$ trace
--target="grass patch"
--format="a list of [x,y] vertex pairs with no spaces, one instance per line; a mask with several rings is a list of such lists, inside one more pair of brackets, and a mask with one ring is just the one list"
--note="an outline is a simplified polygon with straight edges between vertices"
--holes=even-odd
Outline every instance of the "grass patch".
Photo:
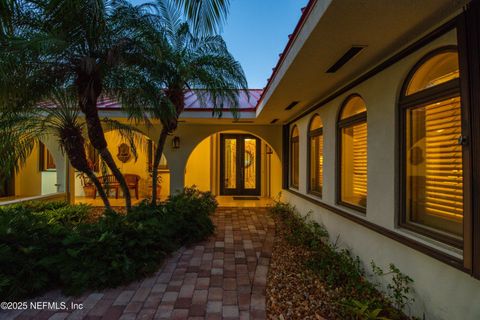
[[10,300],[32,296],[53,288],[60,288],[67,294],[79,294],[88,289],[99,289],[117,286],[146,276],[157,270],[166,256],[177,248],[205,239],[214,232],[214,226],[210,217],[217,207],[217,202],[211,193],[205,193],[188,187],[183,192],[173,196],[165,203],[153,208],[145,202],[133,208],[131,212],[122,215],[114,212],[107,212],[93,223],[89,217],[90,207],[83,205],[70,205],[58,202],[50,203],[32,202],[0,207],[0,296]]

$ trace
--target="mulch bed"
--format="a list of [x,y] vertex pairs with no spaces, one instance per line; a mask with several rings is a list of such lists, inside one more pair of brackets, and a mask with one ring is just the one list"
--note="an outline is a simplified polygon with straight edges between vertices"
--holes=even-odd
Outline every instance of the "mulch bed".
[[272,254],[267,281],[267,319],[340,319],[336,306],[336,302],[339,298],[335,291],[326,289],[320,278],[304,265],[310,256],[310,254],[305,248],[289,244],[285,239],[285,230],[282,221],[276,217],[274,217],[276,225],[276,237]]

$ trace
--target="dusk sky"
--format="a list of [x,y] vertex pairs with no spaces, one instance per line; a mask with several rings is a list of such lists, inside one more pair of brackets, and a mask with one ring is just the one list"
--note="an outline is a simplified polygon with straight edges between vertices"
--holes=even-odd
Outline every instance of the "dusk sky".
[[[301,8],[307,4],[308,0],[231,0],[230,12],[222,33],[230,51],[241,64],[245,72],[250,88],[263,88],[266,84],[278,59],[288,40],[288,35],[292,33],[301,15]],[[130,0],[136,4],[146,2],[141,0]]]

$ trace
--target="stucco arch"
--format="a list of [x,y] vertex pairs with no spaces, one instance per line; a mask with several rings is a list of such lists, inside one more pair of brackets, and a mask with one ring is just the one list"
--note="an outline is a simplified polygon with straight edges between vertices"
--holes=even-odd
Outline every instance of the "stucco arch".
[[[215,134],[233,132],[251,134],[259,138],[269,146],[277,157],[280,163],[281,157],[281,127],[277,126],[235,125],[181,125],[167,140],[164,152],[168,159],[175,159],[169,162],[169,167],[171,175],[171,183],[170,190],[174,192],[183,188],[185,184],[185,171],[189,157],[197,146],[205,139]],[[171,149],[171,143],[174,136],[180,137],[180,149]]]

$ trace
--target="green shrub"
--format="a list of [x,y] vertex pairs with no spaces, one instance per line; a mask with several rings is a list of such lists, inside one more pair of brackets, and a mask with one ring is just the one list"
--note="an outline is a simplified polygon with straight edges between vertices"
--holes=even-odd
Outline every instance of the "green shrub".
[[0,296],[15,299],[27,297],[55,287],[61,287],[67,294],[78,294],[87,289],[97,289],[116,286],[142,277],[155,271],[167,254],[183,245],[204,239],[213,233],[214,227],[210,217],[217,205],[215,198],[211,194],[188,188],[183,192],[170,198],[166,203],[153,208],[145,202],[134,208],[127,215],[120,215],[114,212],[107,212],[94,223],[88,223],[89,206],[73,206],[62,203],[29,203],[0,208]]

